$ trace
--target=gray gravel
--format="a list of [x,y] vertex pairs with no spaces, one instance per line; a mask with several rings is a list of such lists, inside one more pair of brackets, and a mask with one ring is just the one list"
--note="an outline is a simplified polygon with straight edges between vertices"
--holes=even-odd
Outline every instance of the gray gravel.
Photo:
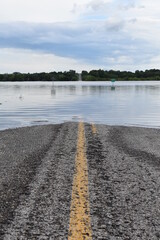
[[19,203],[19,196],[22,194],[27,196],[29,194],[28,187],[29,183],[33,181],[32,180],[36,172],[37,167],[40,165],[43,158],[50,147],[52,142],[58,133],[60,126],[57,126],[53,134],[53,126],[48,126],[43,127],[20,128],[20,129],[1,131],[0,134],[0,234],[3,235],[3,228],[6,224],[12,220],[14,211]]
[[[5,161],[5,154],[8,158],[6,170],[12,174],[7,177],[2,174],[2,180],[8,179],[9,184],[3,190],[3,185],[2,188],[3,194],[1,195],[0,204],[2,208],[1,217],[1,230],[0,239],[55,239],[67,239],[69,222],[69,218],[73,176],[77,136],[77,124],[72,123],[72,124],[67,123],[62,125],[57,125],[26,128],[1,132],[1,139],[5,139],[5,144],[9,148],[11,136],[15,135],[18,138],[14,138],[14,148],[12,145],[12,151],[6,152],[4,147],[2,160]],[[16,162],[13,164],[14,168],[10,166],[9,157],[12,154],[12,161]],[[28,162],[28,152],[30,160]],[[25,165],[25,169],[23,169],[23,165]]]
[[159,145],[160,141],[160,130],[152,129],[125,127],[112,127],[101,125],[97,125],[98,134],[93,136],[90,125],[86,124],[87,154],[89,169],[89,179],[90,199],[91,213],[92,219],[93,239],[125,240],[129,239],[140,240],[156,240],[160,239],[160,155],[160,149]]
[[[0,131],[0,239],[4,240],[51,239],[68,239],[69,220],[72,188],[77,140],[78,123],[64,123],[66,124],[42,126],[28,127],[11,130]],[[160,239],[160,130],[131,127],[112,127],[104,125],[97,125],[97,135],[92,134],[91,125],[86,123],[85,128],[89,177],[89,187],[90,201],[91,221],[93,233],[93,239],[120,240],[156,240]]]

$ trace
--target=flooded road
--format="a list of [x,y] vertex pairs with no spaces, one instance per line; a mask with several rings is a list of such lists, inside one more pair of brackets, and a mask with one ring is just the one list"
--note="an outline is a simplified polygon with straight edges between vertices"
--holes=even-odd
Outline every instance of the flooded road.
[[0,129],[12,128],[26,126],[55,123],[62,123],[68,121],[78,121],[82,119],[87,122],[99,123],[113,125],[134,125],[150,127],[160,127],[160,82],[156,81],[144,82],[117,82],[113,84],[109,82],[53,82],[29,82],[21,83],[17,82],[11,83],[0,83]]

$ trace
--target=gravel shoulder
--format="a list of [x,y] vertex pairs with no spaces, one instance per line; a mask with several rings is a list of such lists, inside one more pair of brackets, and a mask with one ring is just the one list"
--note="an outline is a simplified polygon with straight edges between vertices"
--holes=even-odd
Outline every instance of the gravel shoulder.
[[[72,188],[77,142],[78,123],[65,123],[57,125],[38,126],[21,128],[10,130],[0,131],[0,239],[4,240],[51,239],[62,240],[68,239],[68,234]],[[88,165],[91,223],[92,225],[93,239],[120,240],[160,240],[160,130],[143,128],[129,127],[115,127],[103,125],[96,125],[97,133],[93,134],[91,125],[85,122],[86,150]]]

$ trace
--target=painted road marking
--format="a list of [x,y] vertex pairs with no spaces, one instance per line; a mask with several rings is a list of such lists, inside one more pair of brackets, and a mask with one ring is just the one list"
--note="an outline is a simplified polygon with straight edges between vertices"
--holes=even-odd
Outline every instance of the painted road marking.
[[89,195],[88,186],[88,173],[87,160],[85,150],[85,134],[84,125],[81,121],[79,124],[78,134],[77,153],[76,152],[75,172],[73,181],[72,196],[70,219],[69,233],[68,240],[84,240],[82,239],[91,240],[92,238],[92,233],[90,217]]
[[92,125],[92,133],[95,134],[97,133],[97,131],[96,127],[94,123],[92,123],[91,127]]

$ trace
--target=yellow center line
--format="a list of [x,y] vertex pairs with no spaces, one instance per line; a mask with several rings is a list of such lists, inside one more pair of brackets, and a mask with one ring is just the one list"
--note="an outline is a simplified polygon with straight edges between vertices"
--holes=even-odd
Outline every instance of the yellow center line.
[[92,123],[91,127],[92,125],[92,133],[95,134],[97,133],[97,131],[96,127],[94,123]]
[[73,181],[72,196],[71,208],[70,215],[70,222],[68,240],[92,240],[92,233],[90,217],[89,195],[88,186],[88,172],[86,155],[85,150],[85,134],[84,125],[81,121],[79,124],[78,134],[77,153],[76,152],[75,172]]

